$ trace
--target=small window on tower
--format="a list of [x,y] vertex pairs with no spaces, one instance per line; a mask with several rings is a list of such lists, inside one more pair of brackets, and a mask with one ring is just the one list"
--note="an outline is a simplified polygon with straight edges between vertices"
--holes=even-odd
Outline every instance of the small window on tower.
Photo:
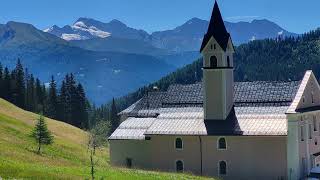
[[211,43],[211,51],[213,49],[213,45]]
[[314,102],[314,94],[315,93],[311,92],[311,98],[313,104]]
[[216,44],[214,44],[214,49],[216,49]]
[[212,68],[216,68],[217,66],[217,58],[215,56],[211,56],[210,61],[210,67]]
[[227,67],[231,67],[230,64],[230,58],[231,57],[227,56]]

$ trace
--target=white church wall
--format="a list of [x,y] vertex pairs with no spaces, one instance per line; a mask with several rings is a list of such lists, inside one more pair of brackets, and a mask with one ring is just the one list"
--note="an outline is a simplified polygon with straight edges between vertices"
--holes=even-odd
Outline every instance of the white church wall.
[[[202,175],[215,177],[219,177],[218,170],[218,163],[222,160],[227,162],[227,175],[221,176],[224,179],[237,179],[242,178],[247,180],[254,179],[275,179],[286,178],[287,172],[287,165],[286,136],[266,136],[262,137],[258,136],[226,136],[227,144],[227,150],[219,150],[217,144],[218,138],[221,136],[201,136],[202,147],[200,147],[200,141],[199,136],[169,136],[161,135],[157,136],[153,135],[150,141],[151,163],[154,170],[176,172],[175,162],[180,159],[184,164],[184,172],[201,175],[201,150],[202,152]],[[175,149],[175,139],[179,137],[183,140],[183,149],[179,150]]]
[[203,139],[203,168],[204,175],[213,176],[219,176],[218,171],[218,162],[222,160],[227,161],[227,175],[221,176],[224,179],[243,179],[247,180],[254,179],[266,180],[273,179],[279,179],[284,178],[285,180],[287,175],[286,168],[287,159],[286,144],[286,136],[270,136],[266,137],[252,136],[226,136],[227,146],[227,150],[217,150],[217,141],[219,137],[205,136]]

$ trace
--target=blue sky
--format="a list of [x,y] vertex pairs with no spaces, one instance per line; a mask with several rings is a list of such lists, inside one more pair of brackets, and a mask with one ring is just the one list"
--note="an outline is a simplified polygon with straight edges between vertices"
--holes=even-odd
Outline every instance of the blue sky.
[[[130,26],[139,29],[144,29],[150,32],[160,30],[171,29],[181,24],[194,17],[205,19],[209,19],[214,0],[2,0],[0,8],[0,23],[5,23],[10,20],[30,23],[41,29],[43,29],[55,24],[60,26],[73,23],[79,17],[89,17],[106,22],[114,19],[118,19]],[[301,33],[320,27],[320,0],[310,0],[304,1],[300,0],[218,0],[219,5],[225,20],[234,22],[241,21],[249,21],[253,19],[261,19],[265,18],[275,22],[284,28],[292,32]]]

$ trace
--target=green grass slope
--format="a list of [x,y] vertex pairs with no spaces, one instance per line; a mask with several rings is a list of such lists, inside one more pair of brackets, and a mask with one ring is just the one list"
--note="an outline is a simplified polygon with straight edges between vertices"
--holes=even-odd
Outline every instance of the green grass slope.
[[[47,118],[48,127],[55,137],[53,145],[44,148],[41,155],[36,154],[36,144],[33,139],[29,136],[35,122],[38,117],[36,114],[22,110],[0,98],[0,178],[9,179],[13,178],[32,179],[90,179],[90,166],[89,155],[86,144],[87,140],[87,133],[79,129],[67,124]],[[131,170],[112,167],[109,164],[109,153],[107,148],[98,150],[96,159],[97,163],[96,175],[97,179],[206,179],[199,177],[184,174],[180,174],[153,172],[138,170]]]

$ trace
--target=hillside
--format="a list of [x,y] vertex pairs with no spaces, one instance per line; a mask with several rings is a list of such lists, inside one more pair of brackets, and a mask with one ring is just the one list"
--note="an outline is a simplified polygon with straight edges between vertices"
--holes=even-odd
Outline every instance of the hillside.
[[[28,112],[18,108],[4,100],[0,99],[0,178],[48,179],[85,179],[90,177],[89,158],[86,145],[87,133],[79,129],[64,123],[47,118],[48,127],[55,137],[53,145],[45,147],[42,154],[38,156],[35,152],[36,145],[29,136],[36,118],[38,118],[38,115]],[[106,179],[206,179],[188,175],[153,172],[115,168],[108,165],[109,159],[108,149],[100,149],[97,153],[97,179],[103,178]]]

